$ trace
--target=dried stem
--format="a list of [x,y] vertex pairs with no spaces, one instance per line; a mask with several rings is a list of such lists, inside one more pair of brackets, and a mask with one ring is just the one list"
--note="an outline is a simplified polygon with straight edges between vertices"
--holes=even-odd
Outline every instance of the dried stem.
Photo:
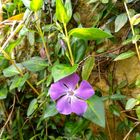
[[12,109],[7,119],[7,120],[4,125],[1,129],[0,136],[0,140],[2,137],[2,135],[5,129],[5,128],[10,120],[14,110],[15,104],[15,95],[14,97],[12,107]]
[[110,128],[108,123],[108,119],[106,117],[106,124],[108,132],[109,138],[111,140],[113,140],[111,134]]
[[140,124],[140,122],[136,122],[134,127],[130,129],[130,130],[123,139],[123,140],[127,140],[127,139],[130,134],[134,129],[135,128]]

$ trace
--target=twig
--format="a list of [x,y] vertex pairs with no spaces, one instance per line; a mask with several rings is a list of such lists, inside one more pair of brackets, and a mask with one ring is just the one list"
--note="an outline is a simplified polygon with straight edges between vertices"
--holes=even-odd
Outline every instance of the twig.
[[126,140],[130,134],[134,129],[135,128],[140,124],[140,122],[136,122],[135,126],[132,128],[130,130],[123,139],[124,140]]
[[12,109],[7,119],[7,120],[2,128],[1,127],[0,139],[2,138],[2,135],[6,126],[10,120],[14,110],[15,104],[15,95],[14,97],[12,107]]
[[[23,26],[24,21],[23,21],[21,22],[20,22],[16,28],[11,34],[2,46],[2,49],[6,49],[5,48],[9,42],[15,35],[16,33],[20,31],[20,30]],[[0,50],[0,54],[2,51],[3,50]]]
[[[135,33],[134,28],[131,22],[131,18],[129,12],[126,2],[124,2],[124,6],[127,13],[130,24],[131,30],[134,37],[135,35]],[[135,47],[139,61],[140,63],[140,52],[139,51],[137,42],[134,42]]]
[[114,140],[112,138],[110,129],[107,118],[106,119],[106,124],[109,136],[110,140]]

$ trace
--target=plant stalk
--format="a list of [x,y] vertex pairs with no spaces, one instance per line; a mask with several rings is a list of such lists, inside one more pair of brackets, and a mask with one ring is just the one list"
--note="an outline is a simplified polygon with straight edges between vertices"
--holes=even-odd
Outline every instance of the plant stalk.
[[[14,60],[12,60],[10,56],[1,48],[3,47],[0,47],[0,51],[2,52],[5,57],[6,58],[10,61],[20,74],[23,78],[24,75],[23,72],[18,68]],[[27,83],[38,96],[39,94],[39,93],[34,87],[27,79],[26,81]]]
[[[132,33],[133,36],[135,36],[135,33],[134,28],[131,22],[131,18],[130,15],[126,2],[124,2],[124,6],[127,13],[128,18],[129,20]],[[134,42],[136,51],[137,53],[138,59],[140,63],[140,52],[139,51],[137,42]]]
[[74,60],[71,48],[70,43],[70,42],[67,30],[66,25],[67,24],[63,24],[65,32],[66,38],[66,42],[67,44],[70,57],[70,62],[73,67],[74,64]]

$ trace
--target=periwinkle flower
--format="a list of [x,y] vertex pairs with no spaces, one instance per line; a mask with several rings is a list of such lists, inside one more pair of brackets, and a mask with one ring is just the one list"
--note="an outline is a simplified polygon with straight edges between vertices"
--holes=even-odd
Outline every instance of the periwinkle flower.
[[94,93],[94,91],[92,87],[87,81],[83,80],[78,88],[76,88],[77,85],[79,80],[79,76],[75,73],[73,74],[68,76],[51,85],[50,89],[49,90],[50,96],[52,100],[56,101],[56,109],[57,109],[59,113],[66,115],[73,113],[76,113],[78,115],[83,115],[85,112],[87,108],[87,104],[85,100],[86,100],[91,97]]

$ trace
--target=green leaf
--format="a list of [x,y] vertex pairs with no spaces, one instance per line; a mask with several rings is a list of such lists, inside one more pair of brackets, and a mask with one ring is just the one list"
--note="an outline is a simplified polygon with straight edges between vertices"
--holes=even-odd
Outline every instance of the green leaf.
[[126,96],[125,95],[117,94],[113,94],[115,95],[111,95],[110,98],[112,100],[121,100],[126,98]]
[[28,39],[31,46],[33,46],[35,43],[35,32],[33,31],[29,31],[27,35],[28,35]]
[[73,38],[72,42],[73,40],[72,47],[71,46],[73,54],[75,62],[76,63],[77,63],[83,59],[85,55],[88,43],[87,45],[87,41],[81,39]]
[[115,20],[115,32],[117,32],[127,23],[128,19],[127,14],[125,13],[118,15],[116,19]]
[[97,2],[99,0],[89,0],[88,3],[89,4]]
[[136,113],[139,120],[140,120],[140,107],[139,105],[136,109]]
[[76,63],[74,66],[70,66],[65,64],[55,64],[52,68],[52,75],[54,79],[54,83],[55,82],[67,76],[72,74],[72,73],[76,72],[76,71],[78,67],[78,66]]
[[88,108],[84,115],[84,119],[85,118],[98,125],[102,127],[105,127],[105,114],[103,101],[97,96],[95,95],[87,101],[88,105]]
[[127,80],[124,80],[122,81],[118,84],[117,89],[121,89],[127,86],[128,83]]
[[140,79],[137,79],[135,83],[135,86],[138,88],[140,88]]
[[0,89],[0,100],[6,99],[8,92],[8,91],[7,87],[4,87]]
[[[80,120],[78,120],[73,124],[70,122],[67,123],[67,130],[69,128],[70,134],[71,136],[72,134],[72,136],[77,134],[78,132],[82,132],[84,129],[88,127],[89,123],[86,119],[80,118],[78,119]],[[71,124],[72,124],[72,125],[71,126]],[[68,127],[68,126],[69,126],[69,127]]]
[[41,8],[43,4],[43,0],[32,0],[30,4],[30,6],[31,10],[35,12],[41,9]]
[[138,41],[140,40],[140,35],[134,35],[132,38],[132,43],[134,44]]
[[44,113],[43,118],[44,119],[48,118],[49,117],[55,116],[58,112],[56,109],[56,105],[54,104],[50,104],[52,105],[48,105]]
[[135,55],[136,53],[132,51],[129,50],[129,51],[123,53],[117,56],[114,60],[114,61],[123,60],[131,57]]
[[29,74],[27,72],[23,77],[19,76],[18,75],[13,78],[12,83],[10,87],[10,90],[21,87],[25,84],[26,80],[29,78]]
[[136,133],[136,139],[134,140],[140,140],[140,133]]
[[136,14],[136,15],[132,17],[130,21],[132,25],[138,25],[140,22],[140,14]]
[[130,109],[134,108],[135,104],[136,106],[136,101],[138,101],[134,98],[132,98],[128,100],[125,107],[126,110],[130,110]]
[[76,28],[69,31],[69,36],[72,36],[77,37],[82,39],[93,40],[102,39],[107,38],[111,38],[112,36],[112,35],[98,28]]
[[108,0],[102,0],[100,1],[104,4],[106,4],[110,1]]
[[[14,67],[16,66],[12,65],[7,68],[3,70],[3,73],[5,77],[11,77],[19,74],[19,71]],[[22,71],[23,67],[19,62],[18,64],[15,65]]]
[[135,0],[125,0],[126,3],[130,3],[134,1]]
[[12,42],[7,46],[5,50],[7,53],[11,53],[15,47],[19,45],[23,39],[23,37],[20,38]]
[[6,60],[4,56],[0,55],[0,71],[7,67],[9,64],[8,60],[7,59]]
[[29,116],[36,110],[38,106],[37,99],[33,99],[30,103],[27,111],[27,116]]
[[72,15],[72,7],[71,0],[66,0],[65,3],[65,7],[67,15],[68,21],[71,19]]
[[64,23],[68,23],[69,19],[69,16],[68,18],[67,13],[63,3],[62,0],[56,0],[56,17],[58,21],[59,19],[59,22]]
[[88,80],[89,77],[95,64],[95,57],[94,56],[90,56],[85,62],[82,69],[82,79],[84,80]]
[[32,57],[31,59],[26,61],[22,63],[24,67],[25,66],[29,71],[35,72],[45,69],[48,65],[48,63],[46,62],[47,61],[39,57]]
[[118,106],[116,105],[111,104],[110,106],[109,104],[109,109],[112,114],[114,114],[114,115],[119,117],[120,116],[120,112]]

